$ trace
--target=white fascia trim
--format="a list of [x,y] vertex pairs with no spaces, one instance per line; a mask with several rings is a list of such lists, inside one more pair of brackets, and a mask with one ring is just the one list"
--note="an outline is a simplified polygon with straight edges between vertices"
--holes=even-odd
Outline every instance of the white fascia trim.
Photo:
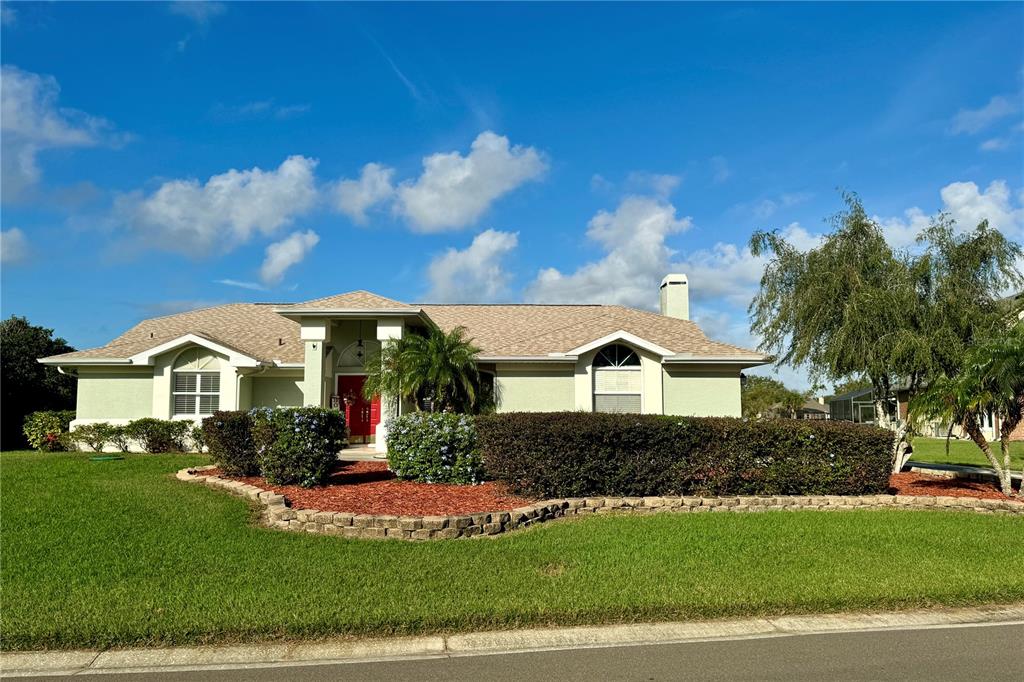
[[771,361],[769,357],[763,356],[703,356],[683,355],[681,356],[672,356],[663,358],[663,363],[668,364],[740,364],[750,366],[761,364],[766,364]]
[[130,357],[129,361],[136,365],[153,365],[156,356],[186,345],[193,344],[198,345],[213,351],[228,356],[229,364],[235,367],[258,367],[262,365],[261,361],[199,335],[190,333],[164,343]]
[[619,341],[624,341],[639,348],[664,357],[674,355],[674,352],[654,343],[641,338],[624,330],[620,330],[568,351],[565,355],[579,355],[612,343]]
[[578,358],[572,355],[553,355],[531,356],[487,356],[481,355],[477,357],[477,362],[526,362],[530,363],[543,362],[552,362],[575,363]]
[[65,366],[70,367],[86,365],[130,365],[132,360],[123,358],[87,358],[62,360],[57,358],[51,359],[37,359],[38,363],[50,366]]
[[304,369],[304,363],[286,363],[275,360],[273,363],[273,366],[278,368],[293,369]]

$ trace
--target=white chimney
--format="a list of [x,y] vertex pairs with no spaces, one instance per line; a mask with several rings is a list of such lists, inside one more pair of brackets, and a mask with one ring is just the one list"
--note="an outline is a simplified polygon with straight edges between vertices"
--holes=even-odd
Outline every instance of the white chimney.
[[685,320],[689,320],[688,280],[686,274],[668,274],[662,281],[660,288],[660,311],[662,315]]

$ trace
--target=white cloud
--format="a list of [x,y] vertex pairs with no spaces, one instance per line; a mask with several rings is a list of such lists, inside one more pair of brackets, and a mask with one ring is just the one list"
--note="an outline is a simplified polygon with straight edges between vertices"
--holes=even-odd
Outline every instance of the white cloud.
[[260,278],[267,285],[279,284],[288,269],[302,262],[319,241],[319,236],[312,231],[294,232],[286,238],[270,245],[266,248],[265,259],[260,270]]
[[874,220],[880,225],[887,241],[893,248],[906,248],[915,244],[917,236],[930,225],[931,219],[918,206],[905,210],[903,218],[893,217],[885,218],[873,216]]
[[991,98],[986,105],[978,109],[960,109],[953,118],[950,129],[953,134],[976,134],[998,120],[1016,113],[1019,109],[1019,97],[1010,97],[999,95]]
[[226,12],[227,8],[224,3],[204,0],[180,0],[170,3],[169,10],[173,13],[188,18],[200,26],[205,26],[215,17],[222,15]]
[[0,70],[0,128],[4,201],[16,199],[41,179],[41,171],[38,164],[39,152],[49,149],[88,147],[104,144],[117,144],[125,140],[125,136],[110,135],[111,124],[104,119],[71,109],[57,106],[60,88],[55,78],[24,71],[14,66],[2,66]]
[[119,196],[115,202],[115,214],[145,245],[184,253],[195,257],[207,255],[212,251],[228,251],[257,235],[270,236],[312,207],[317,199],[314,172],[317,160],[296,155],[287,158],[276,170],[264,171],[257,167],[247,170],[232,170],[213,176],[204,185],[195,179],[166,181],[155,192],[146,195],[139,191]]
[[726,181],[733,175],[726,158],[722,156],[715,156],[710,159],[714,183],[722,183]]
[[638,193],[642,191],[649,191],[659,198],[666,199],[678,188],[682,181],[682,177],[678,175],[652,173],[635,171],[630,173],[627,179],[628,186]]
[[394,213],[405,218],[416,231],[431,233],[463,228],[475,223],[497,199],[529,181],[539,178],[548,168],[541,152],[532,147],[512,146],[507,138],[486,130],[475,139],[468,154],[464,156],[458,152],[437,153],[423,158],[423,172],[418,178],[405,180],[396,187],[392,186],[393,170],[380,164],[366,164],[359,180],[344,179],[336,184],[335,206],[358,221],[365,221],[366,211],[378,204],[389,202]]
[[395,194],[392,180],[395,170],[375,163],[368,163],[363,167],[359,180],[343,179],[335,184],[332,191],[335,207],[358,224],[365,224],[367,220],[366,212],[374,206],[391,198]]
[[233,279],[219,279],[214,281],[215,283],[233,287],[257,291],[263,291],[267,290],[267,287],[255,282],[235,280]]
[[427,276],[431,286],[426,299],[438,302],[476,302],[497,300],[506,294],[510,277],[501,264],[504,257],[515,249],[518,243],[518,234],[489,229],[477,235],[467,249],[459,250],[452,248],[432,260],[427,269]]
[[974,182],[954,182],[943,188],[940,193],[946,211],[957,221],[958,227],[961,231],[973,230],[981,221],[987,219],[991,228],[998,229],[1014,240],[1024,237],[1024,193],[1018,193],[1017,197],[1012,196],[1007,183],[1003,180],[997,180],[990,183],[983,193]]
[[979,150],[984,151],[999,151],[1005,149],[1009,144],[1009,139],[1005,138],[993,138],[986,140],[979,145]]
[[603,259],[580,266],[573,274],[564,274],[554,268],[542,269],[526,292],[527,299],[533,302],[544,303],[600,302],[650,308],[655,304],[657,288],[661,278],[668,272],[669,262],[674,252],[665,243],[667,237],[688,229],[692,223],[689,217],[677,218],[675,207],[664,201],[648,197],[631,196],[624,199],[614,212],[601,211],[592,218],[588,225],[587,236],[601,245],[606,253]]
[[495,200],[526,182],[539,178],[548,168],[541,154],[534,147],[511,146],[507,138],[486,130],[475,139],[468,155],[462,156],[459,152],[437,153],[423,159],[423,174],[414,181],[405,181],[398,187],[395,209],[410,221],[413,227],[424,232],[434,232],[463,228],[477,221]]
[[305,104],[279,105],[272,99],[256,100],[237,105],[230,105],[218,104],[214,106],[211,113],[213,117],[220,120],[229,121],[248,119],[271,118],[282,120],[290,118],[306,113],[311,109],[311,105]]
[[8,230],[0,231],[0,263],[7,265],[13,265],[23,262],[28,257],[29,251],[29,246],[27,238],[21,229],[15,227]]
[[[807,192],[792,192],[790,193],[784,193],[776,197],[764,199],[753,206],[751,211],[754,216],[759,219],[766,219],[775,214],[778,210],[792,207],[804,203],[814,196]],[[746,205],[741,204],[735,208],[742,210],[745,209]]]

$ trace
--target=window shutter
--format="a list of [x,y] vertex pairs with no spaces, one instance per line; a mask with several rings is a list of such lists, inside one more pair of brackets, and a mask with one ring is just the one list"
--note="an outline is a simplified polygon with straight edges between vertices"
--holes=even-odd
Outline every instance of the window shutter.
[[636,370],[596,369],[595,374],[595,393],[641,393],[641,372]]
[[202,395],[199,397],[200,403],[200,414],[211,414],[219,409],[219,395]]
[[174,395],[174,414],[195,414],[196,396],[192,395]]
[[207,373],[200,375],[201,385],[200,391],[203,393],[219,393],[220,389],[220,377],[219,373]]
[[197,382],[198,374],[190,373],[177,372],[175,373],[174,392],[183,392],[181,393],[194,392],[197,390]]

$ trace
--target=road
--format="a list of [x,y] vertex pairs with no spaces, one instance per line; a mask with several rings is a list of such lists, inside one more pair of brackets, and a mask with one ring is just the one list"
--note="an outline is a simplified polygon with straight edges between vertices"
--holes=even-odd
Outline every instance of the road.
[[[851,680],[954,680],[1007,679],[1020,672],[1020,653],[1024,637],[1024,624],[997,625],[753,638],[719,641],[432,658],[375,662],[181,672],[131,673],[87,676],[91,682],[106,680],[121,682],[275,682],[282,679],[312,682],[331,680],[414,680],[424,682],[455,680],[519,681],[536,679],[590,682],[609,680],[784,680],[788,681]],[[35,679],[73,679],[51,677]]]

